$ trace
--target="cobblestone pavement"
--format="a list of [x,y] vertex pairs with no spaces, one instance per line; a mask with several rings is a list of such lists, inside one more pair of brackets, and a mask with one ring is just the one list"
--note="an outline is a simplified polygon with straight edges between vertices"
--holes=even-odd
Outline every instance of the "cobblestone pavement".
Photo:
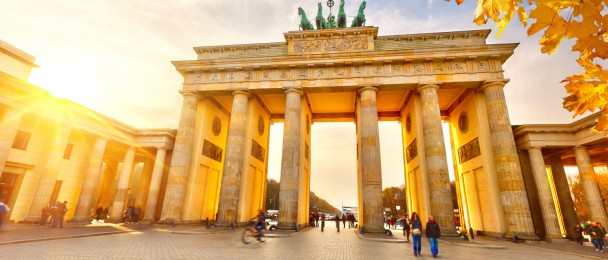
[[[187,232],[173,233],[176,231],[189,229],[204,230],[200,227],[182,227],[174,228],[159,226],[147,226],[147,228],[141,227],[137,231],[117,234],[4,245],[0,245],[0,259],[291,259],[431,259],[427,242],[423,238],[422,257],[413,257],[412,243],[389,243],[361,240],[353,230],[343,229],[338,234],[334,228],[326,228],[324,233],[317,228],[313,228],[288,236],[271,238],[265,243],[254,242],[248,245],[242,244],[240,240],[241,229],[215,233],[207,232]],[[499,245],[507,249],[497,250],[463,246],[451,243],[440,243],[440,259],[537,259],[580,259],[584,256],[560,251],[488,239],[475,242]],[[4,231],[0,236],[5,236]]]

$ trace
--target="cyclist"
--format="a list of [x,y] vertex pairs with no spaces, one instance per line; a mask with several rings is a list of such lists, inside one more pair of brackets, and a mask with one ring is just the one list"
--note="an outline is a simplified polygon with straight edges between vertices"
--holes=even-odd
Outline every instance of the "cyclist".
[[258,212],[257,219],[255,225],[255,227],[257,231],[257,240],[260,241],[262,234],[262,230],[264,229],[265,225],[265,221],[266,217],[262,209],[259,209]]

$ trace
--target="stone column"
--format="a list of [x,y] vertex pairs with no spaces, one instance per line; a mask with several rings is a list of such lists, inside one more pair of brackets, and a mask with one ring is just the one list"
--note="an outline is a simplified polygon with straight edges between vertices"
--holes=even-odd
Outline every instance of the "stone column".
[[562,238],[560,227],[550,185],[542,152],[540,147],[530,147],[528,150],[533,173],[538,193],[541,210],[543,218],[544,225],[546,232],[545,237],[554,239],[557,238]]
[[18,130],[18,128],[22,118],[22,113],[13,108],[9,107],[4,110],[4,114],[0,122],[0,175],[3,171],[9,154],[10,153],[13,141]]
[[133,168],[135,156],[135,148],[131,145],[127,150],[125,154],[121,171],[118,180],[115,197],[111,210],[110,215],[111,220],[117,220],[121,219],[124,208],[125,201],[128,194],[129,184]]
[[360,149],[360,156],[358,160],[360,172],[358,174],[360,185],[361,202],[362,208],[363,221],[360,225],[364,226],[366,232],[382,232],[385,230],[384,226],[382,192],[382,178],[380,148],[377,105],[376,95],[378,90],[374,87],[365,87],[359,90],[357,102],[357,119],[358,131],[357,136]]
[[484,93],[486,105],[495,163],[498,183],[507,226],[509,230],[506,235],[508,237],[515,235],[522,239],[537,240],[530,211],[529,204],[527,199],[526,190],[515,144],[503,89],[505,83],[500,81],[494,82],[486,82],[481,88]]
[[182,205],[185,194],[186,186],[186,181],[188,177],[194,139],[194,130],[196,118],[196,114],[199,97],[196,92],[181,92],[184,98],[172,156],[164,198],[163,206],[161,216],[161,222],[168,223],[181,222],[181,217]]
[[[430,190],[430,214],[434,216],[437,222],[442,230],[455,230],[454,221],[454,208],[452,198],[444,139],[442,128],[440,110],[438,98],[438,92],[439,86],[431,84],[421,85],[416,89],[420,95],[421,100],[424,146],[424,151],[426,159],[425,163],[427,172],[428,183]],[[444,234],[449,236],[452,232],[446,232]],[[426,223],[426,218],[421,222]]]
[[225,157],[218,210],[218,224],[223,225],[229,225],[236,222],[237,210],[239,198],[242,172],[242,166],[244,153],[250,151],[244,151],[243,146],[245,142],[246,123],[247,119],[249,98],[249,93],[244,91],[235,91],[233,94],[233,101],[229,124]]
[[286,98],[284,130],[282,156],[281,173],[279,199],[279,227],[285,229],[294,229],[294,225],[298,223],[299,193],[301,166],[301,156],[302,134],[301,118],[302,114],[301,107],[302,91],[295,89],[289,89],[285,91]]
[[104,154],[107,142],[107,140],[101,138],[97,138],[93,147],[93,149],[90,155],[90,161],[82,186],[75,213],[72,221],[76,222],[89,220],[91,206],[93,206],[94,200],[97,196],[96,192],[97,192],[99,176],[102,166]]
[[576,235],[573,230],[573,227],[578,223],[578,219],[576,214],[575,209],[570,190],[564,167],[562,163],[561,156],[557,155],[552,155],[554,156],[550,156],[550,161],[553,178],[555,183],[555,187],[564,223],[566,227],[566,233],[569,238],[574,239]]
[[166,148],[160,146],[157,150],[149,188],[144,216],[142,221],[147,222],[154,222],[154,217],[158,201],[158,197],[163,173],[166,154]]
[[608,223],[602,199],[597,185],[595,173],[590,157],[586,148],[578,146],[574,148],[575,155],[580,177],[588,204],[591,219],[590,220],[594,222],[599,222],[605,225],[604,223]]
[[63,127],[59,127],[55,133],[51,144],[49,148],[47,156],[42,173],[38,181],[38,185],[34,194],[32,203],[30,207],[28,215],[24,222],[34,222],[39,223],[42,209],[51,202],[50,201],[60,168],[60,164],[63,159],[63,157],[69,138],[71,131],[71,129]]

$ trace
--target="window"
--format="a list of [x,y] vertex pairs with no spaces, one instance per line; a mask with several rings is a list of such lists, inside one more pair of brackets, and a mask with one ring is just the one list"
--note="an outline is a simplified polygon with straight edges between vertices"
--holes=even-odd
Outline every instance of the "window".
[[63,159],[69,160],[71,156],[71,153],[73,148],[73,144],[70,144],[68,143],[64,152]]
[[12,148],[16,149],[25,150],[26,150],[28,145],[31,134],[26,132],[21,131],[17,131],[17,132],[13,141]]

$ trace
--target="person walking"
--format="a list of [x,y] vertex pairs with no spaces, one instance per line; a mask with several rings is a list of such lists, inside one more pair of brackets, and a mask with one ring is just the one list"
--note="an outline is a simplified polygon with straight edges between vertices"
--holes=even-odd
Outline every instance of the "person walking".
[[324,231],[325,221],[325,215],[324,211],[322,211],[321,216],[321,229],[322,233]]
[[596,251],[603,252],[603,241],[605,234],[605,233],[601,227],[601,223],[597,222],[588,230],[589,235],[591,236],[592,242],[596,249]]
[[343,227],[345,230],[346,218],[347,220],[346,213],[343,213],[342,217]]
[[138,224],[138,222],[140,215],[141,211],[141,207],[139,205],[133,209],[133,220],[135,224]]
[[406,238],[409,243],[410,226],[410,225],[407,214],[404,218],[403,218],[402,222],[403,220],[402,226],[403,224],[403,234]]
[[583,245],[583,229],[579,223],[577,223],[573,229],[574,233],[578,243],[581,245]]
[[64,203],[59,203],[58,208],[60,220],[59,221],[59,228],[63,228],[63,224],[66,212],[68,211],[67,206],[67,201],[62,202]]
[[100,204],[98,208],[97,208],[95,212],[96,214],[96,222],[99,222],[101,218],[101,216],[103,213],[103,208]]
[[3,200],[0,200],[0,230],[2,230],[3,225],[4,221],[4,217],[5,213],[10,212],[10,210],[9,206],[5,204]]
[[430,216],[425,229],[426,233],[426,237],[427,237],[429,241],[431,254],[432,254],[434,258],[436,258],[438,254],[438,243],[437,239],[440,238],[440,230],[439,226],[435,221],[434,217]]
[[43,208],[41,212],[40,226],[43,227],[46,225],[49,220],[49,217],[51,213],[50,205],[46,204]]
[[335,220],[336,224],[337,232],[340,232],[340,224],[339,226],[340,222],[340,218],[339,214],[336,214]]
[[422,225],[417,213],[413,211],[412,216],[410,221],[411,225],[412,233],[413,246],[414,254],[415,256],[420,255],[421,249],[421,239],[422,235],[421,230]]
[[389,229],[396,229],[396,218],[394,216],[390,216],[389,220],[390,222],[389,221],[390,225],[389,223]]

